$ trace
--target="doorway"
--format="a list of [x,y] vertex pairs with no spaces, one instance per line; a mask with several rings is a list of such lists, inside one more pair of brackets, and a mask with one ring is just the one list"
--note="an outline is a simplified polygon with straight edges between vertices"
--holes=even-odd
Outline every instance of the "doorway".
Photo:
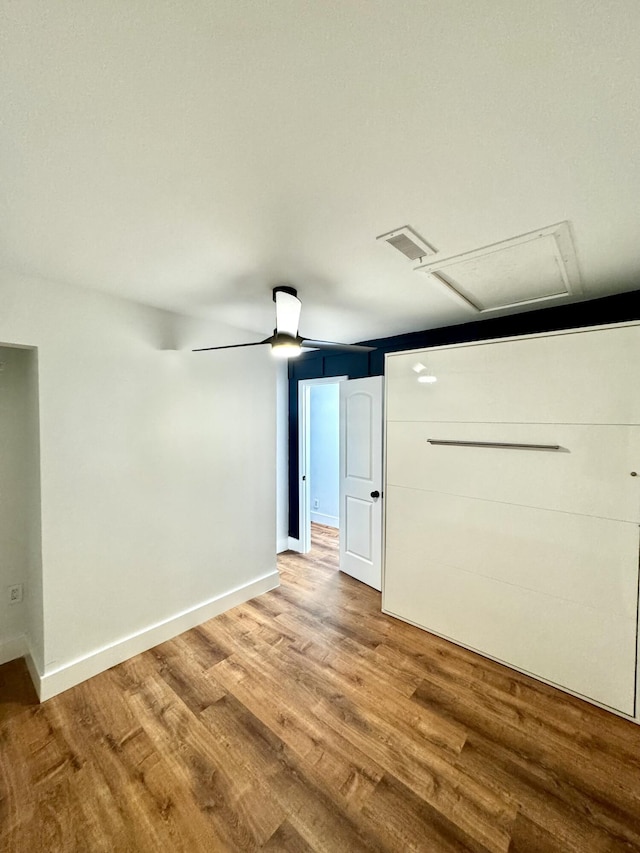
[[299,382],[299,422],[300,494],[299,509],[300,551],[307,554],[311,548],[311,524],[326,529],[329,536],[335,530],[339,536],[339,386],[348,376],[303,380]]
[[[311,528],[312,518],[321,523],[337,524],[340,570],[378,590],[382,586],[383,476],[383,376],[375,376],[352,379],[342,377],[302,380],[298,383],[299,395],[299,533],[299,552],[308,553],[311,548]],[[323,501],[322,482],[337,485],[337,491]],[[319,443],[320,454],[313,454],[314,435]],[[322,454],[323,447],[330,451],[331,460]],[[319,407],[312,411],[314,396]],[[337,529],[326,525],[325,531]],[[321,423],[322,415],[326,416],[326,423]],[[323,389],[332,385],[334,390]]]
[[0,664],[29,653],[37,668],[43,665],[42,586],[40,503],[38,384],[37,351],[31,348],[1,344],[0,349],[0,648]]

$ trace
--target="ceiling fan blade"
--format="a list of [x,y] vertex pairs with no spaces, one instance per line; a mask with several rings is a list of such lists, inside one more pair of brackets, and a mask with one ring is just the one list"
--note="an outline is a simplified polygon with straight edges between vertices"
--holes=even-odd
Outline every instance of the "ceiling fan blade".
[[259,346],[271,343],[272,339],[271,337],[262,341],[232,345],[209,347],[199,348],[191,350],[194,352],[207,351],[218,350],[222,350],[234,348],[239,348],[248,347]]
[[272,346],[272,354],[277,357],[288,358],[300,355],[300,348],[309,349],[328,350],[359,353],[372,352],[375,347],[358,344],[350,344],[302,338],[298,333],[298,327],[302,304],[297,295],[296,289],[287,285],[281,285],[273,288],[272,293],[276,308],[276,327],[273,335],[262,341],[231,345],[199,348],[192,350],[197,352],[259,346],[268,344]]
[[306,348],[311,348],[327,350],[338,350],[354,352],[368,352],[372,351],[376,348],[374,347],[356,344],[346,344],[334,342],[312,340],[308,339],[302,339],[301,343],[301,347]]
[[276,307],[276,333],[289,335],[295,338],[298,334],[298,328],[301,309],[301,302],[293,288],[281,287],[273,289],[273,297]]

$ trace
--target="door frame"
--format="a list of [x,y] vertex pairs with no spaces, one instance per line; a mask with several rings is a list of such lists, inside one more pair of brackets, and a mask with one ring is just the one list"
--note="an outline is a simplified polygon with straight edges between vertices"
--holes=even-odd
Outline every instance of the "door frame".
[[338,376],[298,380],[298,440],[299,462],[299,530],[298,549],[300,553],[308,553],[311,547],[310,534],[310,482],[308,478],[310,470],[310,421],[311,387],[315,385],[330,384],[337,384],[348,379],[348,375],[340,375]]

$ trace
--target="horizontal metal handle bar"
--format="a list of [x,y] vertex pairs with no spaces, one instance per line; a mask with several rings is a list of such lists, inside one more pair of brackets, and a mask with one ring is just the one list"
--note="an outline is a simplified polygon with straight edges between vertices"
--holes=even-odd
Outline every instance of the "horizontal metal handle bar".
[[556,451],[561,450],[561,445],[535,444],[511,443],[468,441],[431,439],[427,439],[427,442],[433,445],[497,448],[518,449],[543,450]]

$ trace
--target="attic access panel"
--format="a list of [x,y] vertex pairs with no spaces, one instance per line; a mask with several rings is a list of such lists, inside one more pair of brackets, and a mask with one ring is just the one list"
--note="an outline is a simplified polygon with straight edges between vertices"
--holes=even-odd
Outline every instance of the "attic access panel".
[[424,272],[443,285],[463,303],[480,313],[574,295],[582,292],[575,252],[568,221],[475,250],[442,259],[433,259],[416,267],[416,271]]

